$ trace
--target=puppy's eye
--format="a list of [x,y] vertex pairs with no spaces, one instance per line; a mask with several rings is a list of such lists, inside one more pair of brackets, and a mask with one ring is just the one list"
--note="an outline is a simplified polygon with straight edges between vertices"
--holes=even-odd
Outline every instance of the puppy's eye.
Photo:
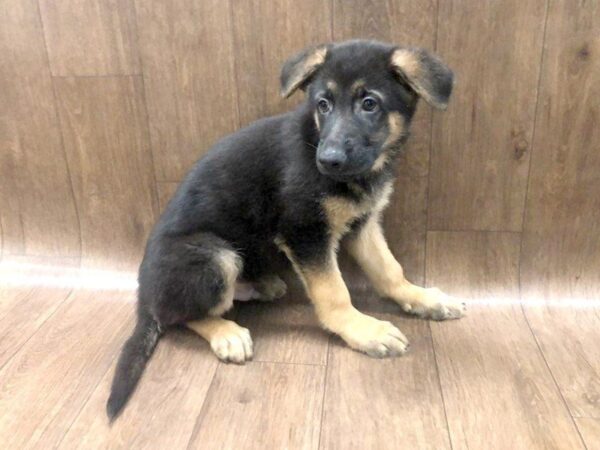
[[328,100],[324,99],[320,99],[317,104],[319,112],[322,114],[325,114],[331,111],[331,104]]
[[362,107],[364,111],[370,112],[374,111],[377,107],[378,105],[376,100],[371,97],[368,97],[362,100]]

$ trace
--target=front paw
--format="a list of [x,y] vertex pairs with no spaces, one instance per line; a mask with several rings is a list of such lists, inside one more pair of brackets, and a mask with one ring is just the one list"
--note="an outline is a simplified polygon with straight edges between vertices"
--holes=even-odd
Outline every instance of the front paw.
[[466,311],[466,303],[448,295],[437,288],[422,288],[418,296],[411,302],[402,301],[400,304],[405,312],[416,315],[420,317],[436,320],[440,320],[457,319],[465,315]]
[[370,356],[380,358],[405,354],[409,347],[409,342],[402,332],[391,323],[386,321],[381,321],[369,316],[360,313],[348,323],[343,331],[339,333],[349,346],[356,350],[366,353]]

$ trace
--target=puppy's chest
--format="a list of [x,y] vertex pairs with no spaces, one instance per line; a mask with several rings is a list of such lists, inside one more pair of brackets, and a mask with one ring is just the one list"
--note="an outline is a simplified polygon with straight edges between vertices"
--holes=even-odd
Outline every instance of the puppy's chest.
[[353,222],[368,215],[377,215],[387,206],[391,194],[393,190],[393,184],[389,182],[373,193],[364,197],[358,201],[346,197],[336,196],[331,196],[327,197],[322,201],[322,205],[326,218],[330,232],[335,241],[339,240],[344,234],[348,232]]

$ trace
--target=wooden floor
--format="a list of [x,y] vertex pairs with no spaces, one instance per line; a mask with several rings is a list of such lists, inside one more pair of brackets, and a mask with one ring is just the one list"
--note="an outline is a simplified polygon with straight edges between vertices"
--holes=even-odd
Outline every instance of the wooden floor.
[[[175,330],[162,339],[124,416],[109,428],[104,409],[116,357],[133,324],[133,289],[94,289],[51,283],[41,286],[12,283],[16,278],[5,274],[0,295],[0,442],[3,449],[47,448],[352,449],[470,449],[600,448],[600,309],[594,300],[538,302],[520,301],[518,256],[519,240],[514,233],[477,233],[466,239],[460,233],[429,232],[426,263],[427,282],[470,300],[469,315],[460,321],[437,323],[404,317],[396,306],[378,299],[358,282],[353,294],[358,308],[396,323],[412,341],[411,352],[398,359],[376,360],[352,351],[319,329],[312,310],[299,293],[273,304],[240,304],[235,313],[239,322],[251,330],[255,344],[255,359],[244,366],[220,364],[204,341],[186,330]],[[35,284],[35,277],[23,277]]]

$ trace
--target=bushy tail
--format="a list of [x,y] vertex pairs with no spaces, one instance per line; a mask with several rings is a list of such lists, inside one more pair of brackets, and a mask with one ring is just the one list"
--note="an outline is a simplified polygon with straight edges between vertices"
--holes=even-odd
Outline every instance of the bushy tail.
[[153,352],[160,337],[160,330],[158,325],[150,315],[144,312],[140,312],[136,326],[132,335],[124,345],[119,358],[111,389],[111,393],[106,406],[107,414],[111,422],[118,416],[133,392],[143,372],[145,367]]

